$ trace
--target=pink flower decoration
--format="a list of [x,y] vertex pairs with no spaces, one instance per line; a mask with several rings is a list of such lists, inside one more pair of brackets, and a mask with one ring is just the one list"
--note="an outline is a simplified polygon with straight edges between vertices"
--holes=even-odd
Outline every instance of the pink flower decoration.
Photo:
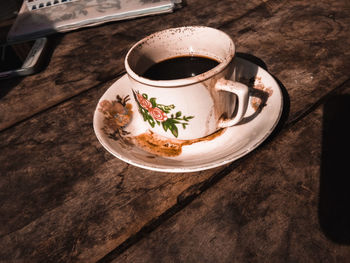
[[164,112],[160,109],[156,107],[154,108],[152,108],[148,109],[149,112],[154,119],[158,121],[162,121],[162,122],[167,120],[168,118],[165,112]]
[[140,94],[138,92],[137,97],[137,99],[141,106],[146,109],[149,110],[151,107],[152,109],[152,105],[151,102],[146,99]]

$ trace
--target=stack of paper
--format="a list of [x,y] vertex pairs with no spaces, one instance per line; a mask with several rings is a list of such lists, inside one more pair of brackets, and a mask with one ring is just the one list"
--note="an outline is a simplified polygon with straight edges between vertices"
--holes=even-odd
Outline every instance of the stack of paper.
[[36,38],[58,32],[64,32],[77,29],[83,27],[92,26],[107,22],[128,19],[142,16],[159,14],[172,12],[176,8],[181,7],[182,0],[71,0],[25,0],[13,25],[8,34],[8,41],[12,41]]

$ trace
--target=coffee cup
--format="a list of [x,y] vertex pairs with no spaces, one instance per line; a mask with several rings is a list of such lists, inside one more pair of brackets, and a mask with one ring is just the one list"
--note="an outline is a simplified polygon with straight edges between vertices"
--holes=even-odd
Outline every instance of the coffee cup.
[[132,93],[144,122],[153,133],[169,138],[175,138],[183,140],[192,140],[208,136],[223,128],[234,126],[241,121],[247,109],[249,94],[247,86],[234,80],[234,69],[235,47],[233,40],[224,32],[214,28],[199,26],[189,26],[185,27],[173,28],[157,32],[137,42],[128,52],[125,59],[125,68],[131,84]]

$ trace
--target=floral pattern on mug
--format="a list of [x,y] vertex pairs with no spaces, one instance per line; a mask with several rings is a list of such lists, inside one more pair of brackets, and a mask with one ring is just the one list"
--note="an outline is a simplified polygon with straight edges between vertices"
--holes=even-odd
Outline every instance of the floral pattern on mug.
[[143,97],[141,94],[137,93],[137,100],[142,107],[148,110],[152,108],[152,103]]
[[153,108],[148,109],[148,110],[150,114],[156,121],[160,121],[162,122],[167,120],[168,118],[165,112],[160,109],[157,107]]
[[133,91],[134,96],[137,103],[139,107],[139,110],[142,115],[145,122],[148,122],[151,127],[154,128],[156,124],[160,126],[160,124],[167,133],[168,129],[173,135],[173,136],[177,138],[179,133],[179,129],[178,129],[177,125],[181,125],[184,130],[190,121],[195,116],[184,116],[180,110],[175,113],[171,113],[172,110],[174,110],[175,106],[174,104],[169,105],[165,105],[157,103],[156,98],[152,98],[148,99],[148,95],[144,93],[142,95],[137,91]]

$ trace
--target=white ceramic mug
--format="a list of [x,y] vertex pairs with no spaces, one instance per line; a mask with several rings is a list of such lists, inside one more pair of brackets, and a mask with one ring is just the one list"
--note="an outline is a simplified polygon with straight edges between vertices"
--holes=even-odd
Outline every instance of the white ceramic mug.
[[[137,42],[128,52],[125,59],[125,67],[131,83],[131,87],[141,115],[151,131],[165,137],[185,140],[198,139],[209,135],[220,129],[237,124],[243,117],[246,111],[248,103],[248,86],[238,82],[233,79],[235,48],[233,41],[226,33],[213,28],[198,26],[191,26],[169,29],[155,33]],[[170,58],[189,55],[209,57],[219,62],[217,66],[199,75],[180,79],[164,80],[156,80],[148,79],[142,76],[147,69],[154,64]]]

